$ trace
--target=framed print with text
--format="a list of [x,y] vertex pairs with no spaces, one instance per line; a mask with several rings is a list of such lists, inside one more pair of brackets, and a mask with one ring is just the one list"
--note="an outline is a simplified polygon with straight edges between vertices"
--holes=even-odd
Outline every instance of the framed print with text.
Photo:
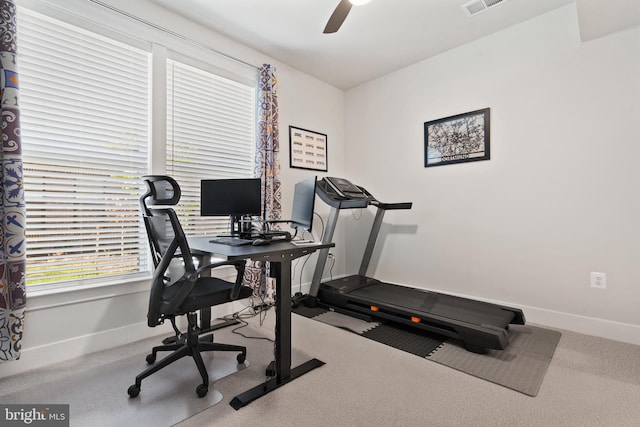
[[294,168],[307,169],[328,172],[327,135],[320,133],[292,126],[289,126],[290,148],[290,167]]
[[490,109],[486,108],[423,123],[424,127],[425,167],[452,164],[490,159]]

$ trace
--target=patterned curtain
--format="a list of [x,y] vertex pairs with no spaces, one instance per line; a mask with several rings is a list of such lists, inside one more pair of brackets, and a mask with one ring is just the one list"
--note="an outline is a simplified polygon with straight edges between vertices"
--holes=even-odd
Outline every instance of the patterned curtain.
[[[265,63],[260,70],[258,101],[258,129],[255,165],[255,177],[261,177],[263,184],[263,192],[264,220],[276,220],[281,219],[281,198],[280,165],[278,157],[279,148],[278,109],[276,90],[278,86],[274,67]],[[268,278],[267,267],[258,261],[247,266],[245,280],[254,290],[254,294],[267,302],[275,302],[275,287],[273,281]]]
[[26,295],[25,274],[26,259],[25,242],[25,209],[22,167],[18,94],[17,50],[16,35],[16,6],[14,0],[0,0],[0,70],[2,129],[2,150],[0,154],[2,165],[0,181],[0,193],[2,197],[0,219],[0,361],[18,360],[20,355]]

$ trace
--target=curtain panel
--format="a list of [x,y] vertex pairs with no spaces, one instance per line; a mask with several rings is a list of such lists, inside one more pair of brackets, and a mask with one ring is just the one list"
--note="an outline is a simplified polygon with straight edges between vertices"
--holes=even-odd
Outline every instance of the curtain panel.
[[[280,149],[278,121],[277,83],[275,67],[265,63],[260,70],[258,101],[258,127],[256,143],[255,176],[261,178],[263,187],[262,195],[264,212],[263,220],[281,220],[281,190],[279,153]],[[271,303],[275,301],[275,285],[268,276],[267,266],[260,262],[251,262],[246,269],[245,281],[254,289],[254,295],[258,296],[265,302]]]
[[16,3],[12,0],[0,0],[0,71],[1,111],[2,119],[1,134],[2,138],[0,192],[2,198],[0,232],[0,361],[18,360],[20,355],[26,297],[25,270],[26,265],[25,220],[25,207],[22,165],[18,95],[19,84],[17,64],[16,15]]

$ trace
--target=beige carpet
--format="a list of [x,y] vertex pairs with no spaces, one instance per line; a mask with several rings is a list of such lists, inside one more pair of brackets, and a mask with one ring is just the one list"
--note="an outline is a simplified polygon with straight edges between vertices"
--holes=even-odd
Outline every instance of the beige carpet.
[[[73,363],[67,363],[39,371],[38,381],[15,392],[0,397],[2,404],[69,404],[71,426],[125,426],[130,425],[155,427],[175,424],[221,402],[223,397],[216,389],[216,385],[230,375],[247,368],[250,362],[238,366],[235,353],[221,352],[204,354],[203,359],[209,371],[210,383],[206,397],[198,398],[195,391],[201,380],[196,365],[190,357],[180,359],[169,366],[143,380],[140,395],[135,398],[128,398],[127,388],[135,382],[135,376],[147,367],[145,359],[148,349],[137,354],[104,363],[94,363],[84,358]],[[149,347],[158,344],[157,340],[145,340]],[[159,353],[159,359],[168,353]]]
[[[327,364],[236,411],[228,404],[234,396],[265,380],[264,370],[273,356],[273,344],[266,341],[248,340],[230,333],[229,328],[217,333],[218,342],[247,343],[250,367],[215,382],[210,389],[221,393],[224,400],[177,423],[175,427],[245,427],[255,425],[273,427],[376,426],[424,426],[453,427],[464,426],[487,427],[568,427],[637,426],[640,414],[640,347],[564,330],[538,395],[534,398],[436,363],[425,363],[424,359],[329,325],[299,316],[292,317],[293,366],[315,357]],[[137,355],[143,357],[156,340],[145,340],[13,377],[0,379],[0,403],[13,403],[7,397],[43,386],[49,392],[37,395],[47,403],[55,399],[71,404],[71,426],[132,426],[149,425],[155,414],[141,409],[126,420],[113,416],[129,404],[126,390],[144,362],[138,359],[122,379],[99,374],[109,370],[92,369]],[[193,389],[198,384],[197,375],[189,365],[188,384],[180,394],[167,379],[160,387],[186,408],[199,403]],[[273,337],[273,312],[270,312],[262,326],[257,318],[250,320],[252,326],[243,330],[246,334]],[[86,389],[88,393],[77,393],[76,383],[67,379],[81,370],[93,386]],[[75,422],[74,416],[81,417],[80,408],[89,413],[99,411],[106,416],[88,424]],[[172,426],[172,421],[158,420],[157,427]],[[144,385],[141,397],[150,390]]]

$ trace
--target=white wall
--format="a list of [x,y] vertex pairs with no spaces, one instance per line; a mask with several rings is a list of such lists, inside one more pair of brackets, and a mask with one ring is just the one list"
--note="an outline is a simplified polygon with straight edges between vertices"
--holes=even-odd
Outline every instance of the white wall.
[[[387,281],[505,303],[523,308],[529,321],[640,344],[640,272],[640,203],[639,199],[640,117],[640,28],[629,29],[582,44],[573,4],[347,91],[345,108],[346,176],[366,188],[383,201],[414,201],[412,211],[389,211],[369,274]],[[424,168],[423,122],[487,107],[491,107],[491,161]],[[355,272],[373,212],[367,212],[347,230],[348,269]],[[590,271],[607,273],[607,290],[590,289]]]
[[[36,295],[28,294],[21,360],[0,365],[0,378],[24,371],[137,340],[156,334],[171,334],[171,325],[150,329],[146,325],[149,279],[99,288],[85,289],[72,292]],[[109,0],[109,4],[211,47],[230,56],[258,66],[264,63],[275,64],[279,86],[278,90],[283,196],[283,217],[290,213],[294,183],[312,175],[311,171],[289,169],[288,126],[293,125],[328,134],[330,146],[329,162],[332,172],[338,175],[344,175],[343,124],[344,92],[178,16],[163,9],[146,0],[131,1]],[[107,27],[115,26],[129,31],[136,28],[136,23],[83,0],[67,0],[64,5],[77,14],[89,17]],[[228,314],[241,307],[237,304],[214,309],[213,317]],[[303,282],[309,282],[315,262],[310,260],[304,270],[306,278]],[[20,0],[19,5],[37,4],[42,1]],[[54,9],[59,6],[52,2]]]
[[[344,92],[281,64],[278,69],[278,89],[280,120],[280,146],[281,176],[284,187],[283,196],[283,219],[290,216],[293,197],[293,187],[297,182],[314,175],[319,179],[327,175],[344,175],[344,144],[343,140],[344,124]],[[318,132],[327,135],[328,155],[328,173],[290,168],[289,137],[289,125]],[[311,255],[305,263],[306,257],[294,262],[292,284],[294,292],[301,291],[306,293],[314,271],[318,253]],[[335,256],[336,264],[333,272],[344,272],[344,244],[339,244],[331,251]],[[323,217],[325,224],[331,209],[316,196],[315,212]],[[313,225],[312,232],[319,241],[323,230],[322,224],[316,216]],[[342,232],[336,231],[336,238],[341,241]],[[326,274],[331,274],[327,266],[325,270]]]
[[[385,201],[414,201],[413,210],[388,212],[369,273],[387,281],[505,303],[524,308],[527,320],[640,344],[639,275],[635,267],[640,257],[640,203],[638,199],[639,169],[633,164],[640,155],[638,122],[640,91],[640,30],[636,28],[580,44],[575,7],[567,7],[386,76],[345,93],[274,60],[161,9],[148,1],[111,0],[107,2],[252,64],[273,63],[278,69],[284,213],[290,210],[293,184],[313,172],[288,168],[288,125],[292,125],[328,134],[330,175],[348,177]],[[149,329],[145,322],[148,281],[72,293],[29,297],[21,361],[0,364],[0,377],[140,339],[153,333],[165,334],[168,330]],[[491,107],[491,161],[423,168],[423,122],[484,107]],[[337,230],[334,275],[356,270],[374,211],[344,213]],[[607,290],[589,288],[590,271],[607,272]],[[309,282],[314,261],[308,261],[303,278],[294,277],[294,285]],[[77,3],[76,14],[96,13],[86,1],[68,0]],[[328,210],[319,200],[316,209],[326,217]]]

